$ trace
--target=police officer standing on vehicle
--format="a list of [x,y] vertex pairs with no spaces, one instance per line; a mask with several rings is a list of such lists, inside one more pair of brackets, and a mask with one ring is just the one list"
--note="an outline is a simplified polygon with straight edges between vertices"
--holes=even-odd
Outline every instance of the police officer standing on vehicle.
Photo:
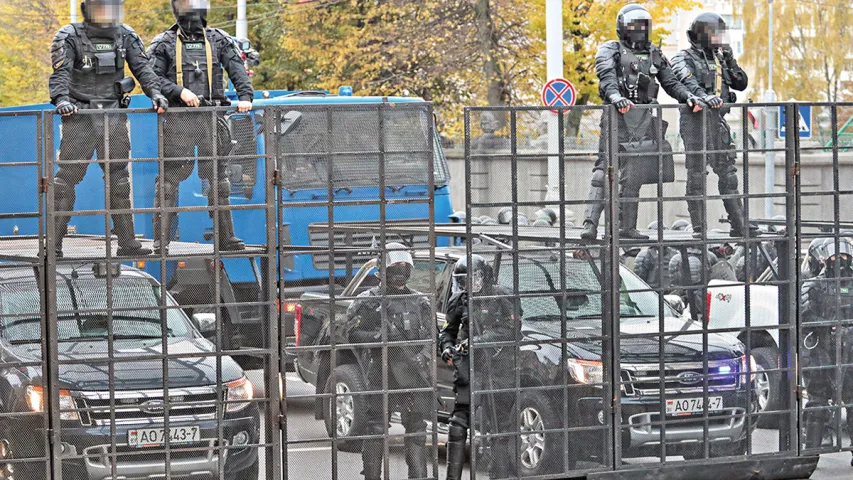
[[[739,195],[736,162],[737,157],[730,127],[723,117],[728,111],[727,103],[735,103],[737,99],[733,90],[742,91],[748,87],[748,76],[734,58],[732,49],[727,40],[727,26],[719,14],[706,12],[701,14],[694,19],[688,31],[691,48],[683,50],[673,57],[673,68],[679,78],[693,94],[702,98],[712,108],[706,118],[700,115],[681,114],[681,135],[685,144],[687,172],[686,193],[688,197],[702,196],[707,173],[705,164],[709,164],[718,178],[718,188],[721,195]],[[744,215],[743,201],[737,197],[723,200],[731,227],[730,234],[735,237],[744,237],[744,227],[748,225]],[[688,210],[696,238],[700,238],[706,226],[702,213],[703,199],[687,200]],[[703,150],[719,152],[704,155]],[[757,233],[757,227],[749,226],[753,233]]]
[[[833,367],[840,364],[850,364],[853,360],[853,325],[835,325],[838,320],[848,321],[853,318],[853,246],[847,237],[825,240],[821,252],[824,262],[823,270],[815,277],[804,281],[801,292],[801,314],[802,324],[800,354],[803,369],[802,373],[808,395],[808,401],[804,409],[804,420],[806,432],[806,448],[818,448],[822,445],[825,427],[831,415],[830,400],[836,400],[836,390],[840,388],[840,400],[845,404],[853,403],[853,368],[844,365],[841,386],[836,383],[836,372],[834,368],[814,369],[818,367]],[[836,336],[841,336],[841,359],[836,356]],[[848,434],[853,440],[853,422],[847,421]],[[847,418],[853,418],[853,408],[847,406]]]
[[[347,311],[348,339],[353,343],[383,343],[383,329],[388,342],[388,366],[389,412],[399,411],[407,436],[404,441],[409,478],[422,479],[428,477],[427,464],[429,456],[426,446],[426,421],[431,418],[435,400],[432,391],[411,392],[406,390],[432,388],[431,363],[434,356],[430,340],[434,338],[435,324],[429,300],[407,286],[414,264],[411,255],[401,243],[388,243],[385,248],[385,284],[375,287],[360,294]],[[384,451],[382,438],[362,441],[363,473],[365,480],[381,480]],[[370,391],[383,390],[381,348],[365,350],[366,382]],[[368,402],[365,435],[382,435],[390,418],[383,416],[383,401],[371,398]],[[415,345],[394,346],[392,342],[421,342]]]
[[[126,115],[77,114],[79,110],[125,108],[127,104],[125,94],[136,86],[132,78],[125,78],[125,65],[127,64],[158,112],[162,113],[168,106],[166,99],[161,95],[159,80],[151,69],[141,39],[129,26],[122,23],[124,16],[124,0],[89,0],[80,4],[85,22],[63,26],[56,34],[52,42],[51,58],[53,70],[49,83],[51,101],[62,118],[61,140],[58,161],[60,167],[55,174],[55,188],[54,195],[57,211],[72,211],[76,200],[75,188],[85,176],[88,164],[80,163],[63,165],[63,161],[90,160],[96,152],[98,160],[110,159],[119,161],[99,164],[110,184],[109,210],[126,210],[131,208],[131,188],[127,161],[130,157],[130,142]],[[151,254],[135,238],[132,213],[112,214],[113,229],[118,241],[118,256]],[[58,258],[62,256],[62,244],[71,217],[57,215],[55,221],[56,238],[54,247]],[[108,121],[108,148],[103,121]]]
[[[596,55],[596,73],[600,81],[599,92],[604,103],[614,105],[620,113],[617,126],[619,143],[628,143],[637,132],[628,126],[624,117],[636,104],[656,104],[659,85],[673,98],[688,105],[694,113],[700,111],[702,103],[676,77],[661,50],[650,43],[652,20],[650,13],[643,6],[632,4],[622,8],[617,17],[617,33],[620,41],[609,41],[601,45]],[[608,137],[607,115],[604,111],[601,122],[601,133],[598,158],[594,166],[588,205],[585,214],[581,236],[584,240],[596,240],[599,219],[604,208],[606,153],[610,148]],[[636,230],[639,203],[635,202],[623,202],[620,206],[620,238],[649,239]],[[638,198],[642,184],[635,178],[620,171],[619,198]],[[637,141],[658,139],[657,121],[651,121],[641,138],[633,138]],[[626,164],[632,160],[628,158],[621,162]]]
[[[469,346],[473,343],[476,364],[475,388],[492,390],[513,387],[514,352],[511,347],[495,348],[477,347],[477,344],[515,340],[521,324],[516,320],[509,289],[496,284],[492,268],[481,255],[471,255],[470,284],[468,283],[469,267],[467,258],[459,259],[454,268],[453,275],[455,290],[448,303],[446,322],[439,335],[442,360],[455,368],[454,380],[455,404],[449,423],[449,433],[447,447],[447,480],[461,480],[465,457],[465,445],[471,423],[470,401],[471,389]],[[517,427],[513,422],[513,398],[505,394],[493,394],[481,403],[490,433],[513,432]],[[492,441],[491,478],[503,478],[513,476],[510,455],[518,455],[509,446],[512,440],[507,436]],[[469,296],[471,296],[471,310],[469,313]],[[483,299],[476,297],[502,297]]]
[[[172,107],[193,107],[232,104],[224,92],[223,68],[235,87],[239,101],[237,107],[239,113],[251,111],[254,91],[240,53],[227,33],[219,29],[207,28],[206,16],[210,8],[209,0],[172,0],[172,8],[178,22],[153,40],[148,50],[154,70],[161,79],[163,92]],[[202,113],[187,113],[183,111],[167,115],[164,126],[164,158],[182,158],[165,162],[163,175],[156,178],[155,206],[160,207],[161,190],[167,208],[176,206],[179,186],[192,173],[196,146],[200,157],[209,157],[198,161],[199,176],[209,183],[207,194],[209,206],[226,207],[230,205],[231,183],[228,175],[229,135],[227,128],[219,128],[219,142],[215,147],[211,115]],[[220,249],[228,251],[245,249],[243,241],[235,236],[231,210],[218,208],[219,230],[217,240]],[[169,244],[173,214],[166,213],[165,221],[158,212],[154,217],[155,250],[159,251]],[[166,228],[166,246],[160,246],[162,228]],[[218,126],[225,121],[221,117]]]

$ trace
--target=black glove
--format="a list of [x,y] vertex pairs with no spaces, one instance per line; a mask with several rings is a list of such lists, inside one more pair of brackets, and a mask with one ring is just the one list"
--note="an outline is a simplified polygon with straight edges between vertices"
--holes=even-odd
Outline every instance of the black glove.
[[441,359],[446,363],[448,363],[453,357],[453,349],[452,347],[448,347],[443,350],[443,351],[441,355]]
[[629,107],[634,105],[633,102],[626,98],[621,96],[613,96],[611,99],[611,103],[619,110]]
[[685,104],[692,110],[697,105],[701,106],[702,108],[707,107],[707,106],[700,98],[693,96],[691,96],[686,99]]
[[155,94],[151,97],[152,99],[152,103],[155,110],[163,109],[164,111],[168,109],[168,101],[164,95],[160,94]]
[[78,110],[76,106],[67,100],[61,100],[56,106],[55,110],[59,115],[64,116],[68,116],[77,113]]
[[725,45],[719,49],[722,56],[723,61],[728,64],[732,64],[735,60],[733,55],[733,51],[730,45]]
[[707,95],[702,99],[706,104],[712,108],[719,108],[724,104],[723,100],[719,96],[713,95]]

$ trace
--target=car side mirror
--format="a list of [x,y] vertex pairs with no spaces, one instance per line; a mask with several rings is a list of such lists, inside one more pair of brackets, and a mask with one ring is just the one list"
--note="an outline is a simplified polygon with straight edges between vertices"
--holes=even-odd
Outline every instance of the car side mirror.
[[208,337],[215,334],[217,322],[215,313],[194,313],[192,316],[193,323],[197,329],[203,336]]
[[664,295],[664,300],[680,315],[684,313],[685,307],[684,303],[681,297],[677,295]]

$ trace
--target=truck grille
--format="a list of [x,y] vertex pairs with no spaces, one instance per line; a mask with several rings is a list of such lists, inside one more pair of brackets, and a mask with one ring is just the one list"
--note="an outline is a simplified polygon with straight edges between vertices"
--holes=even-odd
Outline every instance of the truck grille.
[[[661,373],[657,364],[623,364],[621,375],[625,396],[658,396],[661,392]],[[663,374],[663,384],[666,394],[691,393],[703,393],[705,376],[702,362],[692,363],[667,364]],[[730,390],[736,388],[739,382],[739,359],[722,361],[708,361],[708,391]]]
[[[128,392],[120,391],[114,392],[114,417],[111,412],[109,392],[74,392],[75,402],[80,410],[81,422],[85,425],[109,425],[113,417],[117,424],[161,422],[165,415],[165,399],[163,390]],[[215,387],[197,387],[186,389],[169,389],[169,420],[174,421],[190,418],[196,420],[211,419],[216,417],[217,407],[217,393]]]

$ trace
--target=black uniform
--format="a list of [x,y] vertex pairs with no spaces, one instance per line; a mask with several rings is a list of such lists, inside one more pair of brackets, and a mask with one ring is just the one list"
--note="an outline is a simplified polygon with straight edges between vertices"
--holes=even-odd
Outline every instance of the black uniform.
[[[462,344],[466,352],[453,356],[454,376],[455,406],[451,417],[448,445],[448,464],[452,464],[450,449],[463,453],[459,463],[459,473],[464,460],[464,446],[470,424],[470,403],[472,383],[467,345],[473,344],[477,371],[473,380],[475,390],[510,388],[514,385],[514,353],[512,348],[476,347],[481,343],[488,343],[515,340],[521,324],[514,316],[513,302],[506,296],[512,295],[511,290],[499,285],[486,286],[472,300],[473,312],[468,312],[468,295],[465,291],[454,294],[448,302],[446,321],[438,337],[441,351]],[[512,422],[513,416],[506,414],[513,408],[514,400],[511,395],[495,394],[481,401],[487,421],[495,425],[490,430],[495,433],[513,431],[518,427]],[[509,447],[510,437],[504,437],[493,443],[493,457],[490,470],[492,477],[505,478],[511,468],[508,456],[514,454]],[[502,296],[502,299],[478,299],[477,296]],[[454,478],[448,469],[448,480]],[[454,449],[460,443],[462,448]]]
[[[656,104],[660,84],[668,95],[683,103],[695,100],[693,96],[674,74],[668,61],[659,48],[649,44],[633,49],[626,41],[609,41],[601,45],[596,55],[596,74],[600,81],[599,92],[604,104],[613,104],[625,98],[636,104]],[[605,168],[609,151],[608,128],[608,114],[602,115],[598,157],[593,170],[589,200],[597,202],[589,204],[586,210],[584,224],[593,227],[597,226],[604,207],[605,191]],[[657,120],[650,121],[644,135],[637,139],[638,132],[628,126],[623,115],[619,115],[617,129],[619,143],[649,139],[658,140]],[[642,184],[636,181],[636,177],[627,175],[625,170],[630,159],[619,164],[620,172],[619,197],[638,197]],[[638,203],[621,203],[620,229],[627,231],[636,228]],[[667,122],[661,123],[666,129]]]
[[[70,24],[60,29],[54,37],[51,51],[53,70],[49,83],[51,102],[57,106],[69,102],[81,110],[122,108],[124,95],[118,85],[125,77],[125,65],[129,66],[131,71],[149,97],[156,98],[160,96],[160,82],[152,70],[141,39],[129,26],[101,27],[86,22]],[[107,171],[105,163],[98,162],[110,184],[109,209],[131,209],[131,189],[128,168],[131,149],[126,115],[75,114],[62,118],[61,140],[58,158],[60,167],[55,175],[55,191],[56,211],[72,211],[76,200],[75,188],[85,176],[88,165],[80,163],[63,165],[63,161],[90,160],[97,151],[97,159],[114,159]],[[144,253],[134,235],[133,217],[129,213],[111,216],[120,247],[119,254]],[[69,216],[56,215],[56,254],[61,255],[62,241],[67,232]]]
[[[687,175],[686,192],[687,196],[700,196],[704,193],[707,163],[718,177],[718,187],[720,195],[735,195],[739,193],[736,163],[737,157],[730,128],[724,117],[729,108],[724,106],[718,109],[710,109],[702,115],[681,114],[681,135],[685,145]],[[691,39],[691,48],[680,51],[673,58],[673,70],[694,95],[704,98],[718,97],[725,103],[733,103],[737,100],[733,90],[742,91],[748,87],[748,76],[731,54],[731,48],[724,49],[727,53],[723,54],[721,50]],[[731,224],[732,236],[742,236],[745,223],[743,203],[739,198],[722,200]],[[695,234],[700,235],[706,224],[702,214],[702,200],[688,200],[688,209]],[[725,152],[703,154],[703,150]]]
[[[161,87],[171,106],[180,107],[187,106],[180,100],[181,92],[186,88],[212,104],[230,105],[230,99],[224,94],[223,67],[234,86],[240,101],[252,101],[254,93],[244,62],[228,34],[222,30],[205,27],[206,22],[181,22],[177,23],[153,40],[148,51],[155,73],[160,77]],[[163,153],[165,158],[184,158],[165,162],[165,178],[156,178],[155,206],[159,206],[161,187],[167,208],[176,206],[179,184],[192,174],[196,146],[200,157],[216,158],[198,161],[198,175],[209,184],[207,193],[209,205],[214,207],[217,194],[219,206],[230,206],[231,184],[228,175],[228,158],[231,146],[228,129],[222,126],[224,119],[218,119],[219,141],[214,152],[213,137],[213,120],[210,114],[181,111],[165,115]],[[234,236],[233,222],[230,210],[220,210],[218,240],[221,248],[229,250],[242,249],[242,242]],[[154,215],[155,248],[159,248],[161,227],[160,215]],[[172,215],[167,214],[167,244],[170,236]]]
[[650,247],[640,252],[635,259],[634,268],[634,273],[654,288],[669,288],[671,283],[669,268],[670,261],[677,251],[670,247],[663,247],[663,256],[662,261],[658,247]]
[[[383,303],[381,287],[377,286],[360,294],[358,299],[348,308],[347,317],[350,326],[349,341],[353,343],[371,343],[382,342],[383,335],[382,308],[386,308],[388,352],[388,388],[393,392],[389,394],[389,412],[399,411],[407,434],[418,434],[404,439],[409,478],[427,478],[426,422],[435,408],[435,401],[431,392],[409,393],[405,390],[431,388],[432,347],[427,344],[419,346],[393,346],[392,342],[428,340],[434,337],[435,327],[429,300],[425,297],[408,297],[420,293],[406,288],[399,290],[389,290]],[[365,480],[381,479],[383,452],[383,439],[363,440],[362,452]],[[389,418],[383,416],[383,403],[379,397],[368,402],[366,435],[382,435]],[[367,381],[369,390],[382,390],[382,349],[367,352]],[[404,298],[393,300],[393,295],[408,295]]]
[[[841,363],[850,364],[853,360],[853,327],[842,325],[829,325],[809,326],[816,322],[827,322],[853,319],[853,271],[848,263],[838,272],[831,261],[819,275],[804,282],[801,292],[801,315],[802,323],[800,356],[803,369],[802,373],[808,398],[804,413],[807,449],[821,447],[826,422],[830,419],[830,409],[815,410],[816,407],[828,407],[830,400],[836,400],[836,388],[840,387],[840,400],[846,404],[853,403],[853,367],[842,367],[842,385],[837,385],[835,368],[815,370],[814,367],[832,367]],[[841,358],[836,357],[836,338],[840,334]],[[848,434],[853,438],[853,422],[847,421]],[[847,407],[847,418],[853,418],[853,408]]]
[[706,299],[706,290],[704,286],[710,278],[711,268],[718,262],[718,258],[713,254],[699,247],[687,247],[688,263],[684,265],[682,252],[678,251],[671,259],[669,265],[669,272],[672,287],[680,290],[676,291],[691,307],[691,315],[694,319],[698,319],[705,314]]

